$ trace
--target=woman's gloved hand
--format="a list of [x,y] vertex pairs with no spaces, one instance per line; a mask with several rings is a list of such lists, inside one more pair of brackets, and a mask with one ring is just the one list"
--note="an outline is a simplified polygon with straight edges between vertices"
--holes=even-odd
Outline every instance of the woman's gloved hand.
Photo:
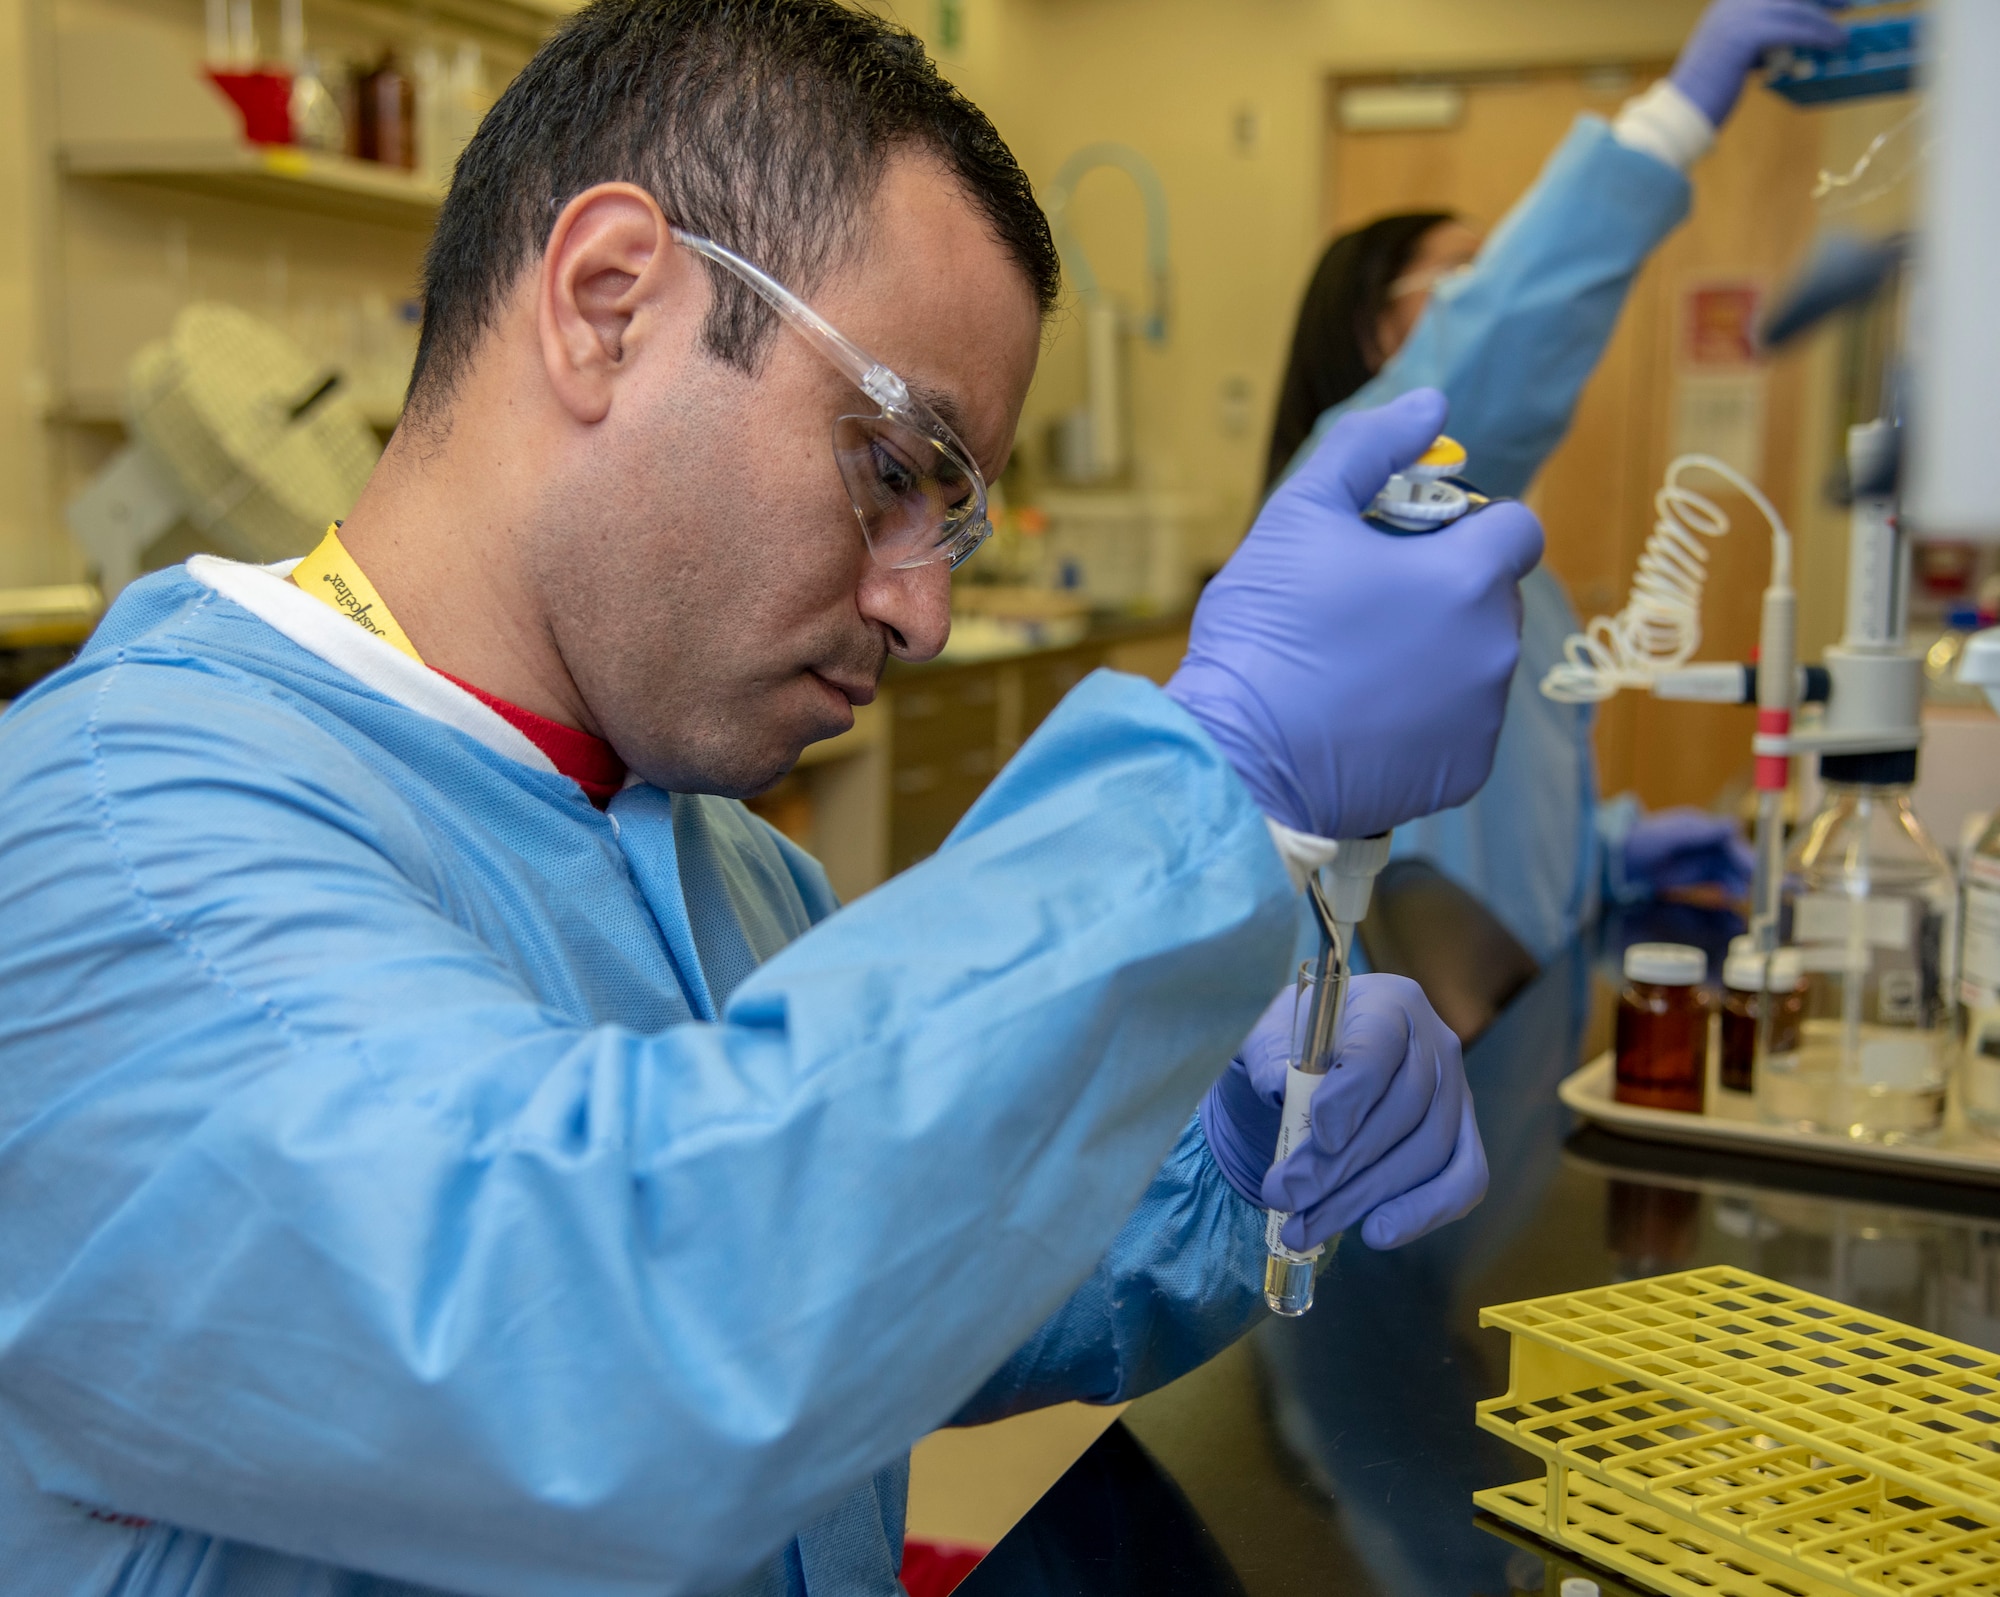
[[1674,808],[1636,816],[1622,843],[1622,878],[1633,898],[1696,888],[1714,888],[1734,900],[1748,894],[1754,873],[1754,852],[1733,820],[1693,808]]
[[1498,504],[1433,534],[1400,538],[1373,528],[1359,516],[1391,474],[1419,458],[1445,425],[1445,401],[1436,390],[1417,390],[1379,409],[1350,414],[1335,425],[1313,456],[1268,500],[1249,534],[1197,603],[1187,657],[1166,690],[1208,730],[1268,816],[1293,829],[1329,838],[1368,836],[1469,799],[1488,775],[1518,652],[1521,610],[1517,584],[1540,559],[1543,534],[1533,514],[1517,503]]
[[1782,47],[1839,49],[1846,43],[1847,30],[1830,18],[1827,11],[1844,7],[1845,0],[1830,5],[1814,0],[1711,0],[1670,73],[1671,82],[1719,129],[1735,106],[1745,80],[1770,50]]
[[1372,1249],[1396,1248],[1468,1213],[1485,1196],[1488,1174],[1457,1038],[1435,1014],[1417,984],[1399,976],[1353,976],[1336,1050],[1337,1067],[1326,1074],[1312,1099],[1312,1137],[1280,1166],[1272,1168],[1291,1044],[1295,995],[1288,989],[1275,999],[1200,1107],[1201,1122],[1212,1156],[1231,1185],[1251,1204],[1291,1212],[1282,1240],[1298,1251],[1312,1248],[1359,1222],[1362,1238]]

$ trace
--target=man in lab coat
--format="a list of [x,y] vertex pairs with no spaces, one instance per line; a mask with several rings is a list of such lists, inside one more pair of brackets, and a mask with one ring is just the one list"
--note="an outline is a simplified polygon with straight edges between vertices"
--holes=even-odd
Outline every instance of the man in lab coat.
[[1271,505],[1201,604],[1188,660],[1169,688],[1100,672],[1058,708],[932,859],[838,913],[819,867],[740,806],[871,697],[886,657],[928,659],[945,641],[950,571],[984,536],[984,484],[1005,462],[1057,281],[1048,233],[1013,157],[906,34],[830,0],[602,0],[567,23],[502,98],[461,161],[426,266],[424,338],[405,418],[354,513],[295,568],[197,558],[128,588],[84,652],[0,722],[0,1545],[12,1590],[57,1593],[894,1593],[910,1442],[934,1427],[1073,1397],[1114,1402],[1179,1374],[1255,1321],[1265,1202],[1291,1209],[1294,1247],[1352,1226],[1387,1247],[1465,1212],[1486,1178],[1455,1043],[1407,982],[1362,987],[1308,1146],[1271,1169],[1282,1047],[1231,1055],[1286,974],[1303,877],[1346,837],[1464,798],[1485,775],[1518,645],[1518,580],[1540,554],[1533,517],[1502,506],[1425,540],[1379,537],[1357,511],[1444,421],[1434,394],[1355,419]]

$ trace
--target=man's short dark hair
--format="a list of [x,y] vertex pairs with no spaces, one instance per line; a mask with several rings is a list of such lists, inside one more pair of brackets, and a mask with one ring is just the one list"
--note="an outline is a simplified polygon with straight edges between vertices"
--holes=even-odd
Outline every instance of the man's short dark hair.
[[[593,0],[544,44],[487,115],[458,162],[424,265],[423,325],[408,400],[419,422],[442,407],[518,275],[538,260],[562,205],[596,183],[626,180],[648,189],[673,224],[733,248],[800,293],[808,293],[860,243],[859,231],[888,158],[906,152],[929,154],[953,174],[1027,278],[1045,315],[1056,301],[1060,268],[1047,224],[1023,171],[986,116],[946,81],[910,32],[834,0]],[[752,371],[774,318],[766,306],[733,276],[710,266],[715,302],[703,331],[704,345],[716,358]]]

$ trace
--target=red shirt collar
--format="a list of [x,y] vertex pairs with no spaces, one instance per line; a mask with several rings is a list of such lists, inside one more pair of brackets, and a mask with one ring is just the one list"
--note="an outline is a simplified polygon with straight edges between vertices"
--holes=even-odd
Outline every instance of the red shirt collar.
[[625,782],[628,768],[607,741],[539,715],[489,693],[444,671],[437,673],[468,692],[516,728],[546,755],[559,772],[577,783],[595,807],[603,810]]

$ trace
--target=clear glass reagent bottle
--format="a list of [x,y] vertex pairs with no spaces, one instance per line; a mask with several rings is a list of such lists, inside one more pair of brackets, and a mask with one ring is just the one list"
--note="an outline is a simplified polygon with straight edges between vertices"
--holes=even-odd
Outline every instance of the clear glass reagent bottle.
[[1956,908],[1952,872],[1910,805],[1917,756],[1911,751],[1821,757],[1825,796],[1788,860],[1780,941],[1798,949],[1807,979],[1799,1049],[1787,1068],[1772,1058],[1764,1072],[1759,1107],[1775,1122],[1870,1141],[1931,1140],[1942,1127],[1951,1054],[1943,973]]
[[1961,1088],[1966,1120],[1988,1136],[2000,1136],[2000,811],[1996,811],[1966,854],[1961,871],[1960,916],[1954,1020],[1955,1039],[1960,1050]]

